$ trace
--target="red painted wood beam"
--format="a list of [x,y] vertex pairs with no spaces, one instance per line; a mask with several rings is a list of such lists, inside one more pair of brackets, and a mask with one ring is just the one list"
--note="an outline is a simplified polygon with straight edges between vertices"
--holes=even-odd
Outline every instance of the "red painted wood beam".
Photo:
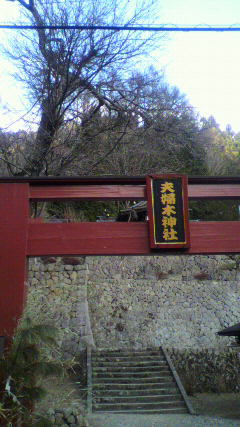
[[210,254],[233,253],[240,252],[240,222],[228,221],[230,222],[190,222],[191,248],[181,251],[156,251],[150,249],[149,244],[148,223],[123,223],[119,222],[113,223],[82,223],[60,224],[29,224],[29,236],[27,254],[31,256],[55,255],[141,255],[184,254]]
[[[37,201],[58,200],[77,200],[79,199],[90,200],[146,200],[146,185],[66,185],[58,186],[50,185],[48,186],[34,186],[30,187],[30,199]],[[214,184],[188,184],[188,193],[189,199],[240,199],[240,184],[224,184],[220,185]]]
[[190,199],[228,199],[226,198],[233,199],[240,199],[240,185],[238,184],[224,184],[220,185],[216,184],[189,184],[188,187],[188,195]]
[[114,255],[129,254],[133,253],[138,254],[149,252],[149,243],[146,224],[142,223],[123,223],[119,222],[111,223],[96,223],[92,222],[88,223],[55,224],[29,224],[29,234],[28,255],[31,256],[57,254],[65,255],[67,254],[92,255],[96,254],[101,255]]
[[207,222],[203,221],[201,222],[190,222],[191,243],[190,254],[215,254],[240,253],[240,221],[221,221],[217,222],[211,221]]
[[0,336],[11,336],[22,313],[25,300],[25,288],[27,277],[27,260],[26,256],[29,212],[29,188],[28,184],[0,184],[0,234],[1,238],[0,253]]
[[65,185],[63,186],[42,186],[30,187],[30,199],[39,201],[48,200],[78,200],[80,199],[89,200],[146,200],[146,187],[143,185],[94,185],[89,186],[85,185]]

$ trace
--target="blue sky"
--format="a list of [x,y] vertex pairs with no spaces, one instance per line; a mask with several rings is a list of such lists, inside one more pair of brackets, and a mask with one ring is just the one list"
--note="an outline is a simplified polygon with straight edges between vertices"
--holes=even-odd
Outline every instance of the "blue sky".
[[[171,33],[163,47],[154,53],[154,57],[149,60],[149,64],[164,70],[166,79],[171,85],[175,85],[186,94],[188,99],[200,114],[206,116],[213,115],[221,126],[222,130],[229,123],[235,131],[240,131],[240,33]],[[159,0],[159,8],[158,13],[160,17],[159,24],[190,25],[206,24],[213,25],[229,25],[240,24],[240,0]],[[16,118],[21,113],[25,106],[20,101],[22,92],[15,82],[6,76],[11,66],[5,61],[1,62],[0,97],[3,104],[7,102],[18,111],[13,114],[8,113],[2,116],[5,126]],[[17,21],[17,3],[0,0],[0,21]],[[9,32],[1,30],[0,36],[8,36]],[[15,124],[14,129],[18,128],[19,124]]]
[[[164,64],[166,77],[170,84],[175,85],[185,93],[193,106],[204,116],[214,115],[223,129],[229,122],[235,131],[240,131],[240,32],[238,33],[171,33],[170,40],[160,58]],[[160,15],[164,23],[171,23],[179,25],[189,25],[208,24],[214,26],[240,24],[240,0],[163,0]]]

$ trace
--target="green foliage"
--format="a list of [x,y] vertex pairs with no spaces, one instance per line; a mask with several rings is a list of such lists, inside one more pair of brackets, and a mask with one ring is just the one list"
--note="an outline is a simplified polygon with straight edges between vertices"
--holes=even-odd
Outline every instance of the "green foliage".
[[191,201],[191,199],[189,204],[190,212],[190,220],[195,220],[218,221],[239,221],[239,202],[234,200],[221,201],[219,200],[209,200]]
[[37,419],[33,424],[32,427],[52,427],[53,425],[53,423],[47,418],[40,415],[39,416],[38,414]]
[[201,118],[201,123],[202,127],[201,132],[202,143],[205,148],[207,172],[206,174],[209,175],[235,176],[239,174],[240,170],[239,155],[240,157],[240,135],[234,133],[229,125],[227,126],[225,131],[221,130],[213,117],[208,118],[210,119]]
[[10,426],[14,423],[18,423],[19,426],[27,422],[29,426],[47,426],[46,421],[40,420],[35,423],[32,412],[34,401],[43,397],[46,392],[41,386],[41,379],[45,377],[63,372],[62,365],[58,362],[46,358],[42,351],[42,347],[47,346],[53,349],[56,344],[55,338],[57,333],[57,329],[48,324],[34,325],[29,318],[25,318],[17,329],[11,347],[5,350],[0,360],[0,418],[2,421],[7,420]]
[[118,213],[119,209],[119,202],[105,202],[89,201],[81,202],[83,201],[79,202],[62,203],[60,202],[46,203],[44,216],[47,220],[52,218],[56,219],[60,218],[63,219],[67,219],[73,222],[78,222],[93,221],[93,222],[97,220],[99,216],[112,216],[116,217]]

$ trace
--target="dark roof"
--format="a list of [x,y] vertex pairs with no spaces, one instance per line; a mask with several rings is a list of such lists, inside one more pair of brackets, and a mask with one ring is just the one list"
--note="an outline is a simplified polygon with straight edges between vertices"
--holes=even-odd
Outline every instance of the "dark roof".
[[144,211],[144,213],[147,209],[147,201],[144,200],[137,203],[135,203],[129,207],[125,209],[121,209],[120,212],[126,214],[131,213],[133,210],[139,212]]
[[224,336],[240,336],[240,323],[234,325],[224,329],[216,333],[219,335]]

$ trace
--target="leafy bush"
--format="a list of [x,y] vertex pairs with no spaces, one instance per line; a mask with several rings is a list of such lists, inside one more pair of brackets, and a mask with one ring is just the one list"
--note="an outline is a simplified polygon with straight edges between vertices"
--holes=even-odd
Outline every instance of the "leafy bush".
[[14,338],[10,347],[6,349],[0,359],[0,419],[4,426],[8,427],[17,425],[18,427],[23,425],[32,426],[47,426],[51,425],[45,420],[34,420],[33,411],[34,402],[45,394],[45,390],[41,386],[41,379],[47,376],[58,374],[63,371],[62,365],[54,360],[50,360],[42,350],[45,347],[55,348],[56,344],[55,338],[57,333],[57,329],[49,324],[42,324],[34,325],[29,318],[25,318],[17,329]]

